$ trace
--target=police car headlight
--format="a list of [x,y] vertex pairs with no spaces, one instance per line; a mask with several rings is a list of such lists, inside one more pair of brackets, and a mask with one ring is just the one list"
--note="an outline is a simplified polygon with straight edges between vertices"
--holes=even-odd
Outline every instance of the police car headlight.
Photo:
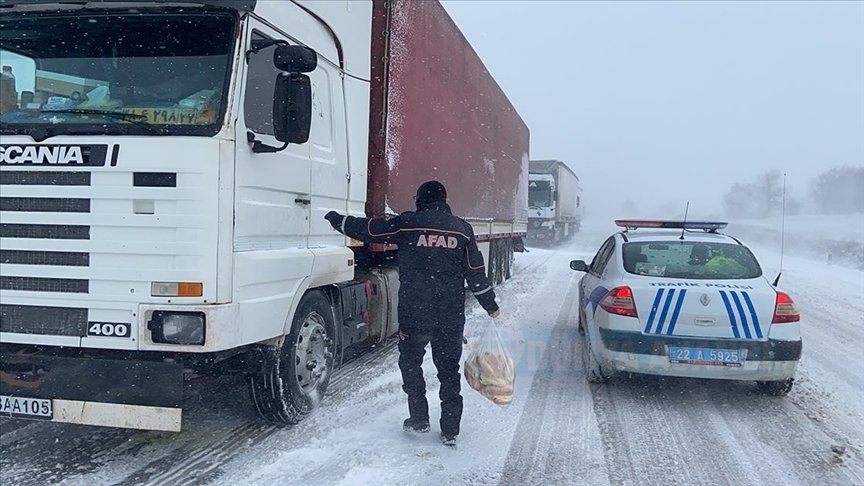
[[183,345],[203,345],[205,341],[205,315],[201,312],[181,312],[155,311],[151,320],[148,324],[148,328],[151,332],[153,342],[157,343]]

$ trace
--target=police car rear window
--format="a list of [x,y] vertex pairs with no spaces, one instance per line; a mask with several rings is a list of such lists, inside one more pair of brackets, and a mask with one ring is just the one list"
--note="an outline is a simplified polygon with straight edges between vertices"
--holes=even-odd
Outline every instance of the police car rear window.
[[623,245],[623,261],[625,270],[632,274],[657,277],[718,280],[731,279],[747,279],[759,277],[762,273],[760,266],[750,250],[741,245],[725,243],[699,242],[631,242]]

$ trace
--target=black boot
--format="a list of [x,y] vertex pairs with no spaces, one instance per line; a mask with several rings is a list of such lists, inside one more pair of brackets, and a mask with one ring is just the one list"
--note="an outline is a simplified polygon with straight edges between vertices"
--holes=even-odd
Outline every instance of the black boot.
[[456,439],[457,435],[452,435],[441,432],[441,443],[447,446],[448,447],[456,447]]
[[442,432],[441,437],[442,442],[445,446],[452,447],[456,448],[456,440],[458,436],[457,435],[453,435],[447,434]]
[[428,419],[421,419],[407,418],[403,423],[403,429],[407,432],[427,433],[430,429],[430,424]]

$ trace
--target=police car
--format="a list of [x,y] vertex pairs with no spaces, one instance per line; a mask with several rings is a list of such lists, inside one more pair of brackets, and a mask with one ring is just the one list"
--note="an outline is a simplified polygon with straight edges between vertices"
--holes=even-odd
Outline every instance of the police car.
[[590,264],[580,260],[570,262],[571,269],[585,273],[580,282],[580,304],[579,329],[585,340],[585,363],[589,381],[600,382],[617,373],[624,372],[687,377],[757,381],[762,392],[784,396],[791,388],[802,347],[798,312],[791,298],[778,290],[765,278],[758,262],[750,250],[735,238],[718,232],[728,224],[721,222],[616,220],[616,225],[625,229],[607,238]]

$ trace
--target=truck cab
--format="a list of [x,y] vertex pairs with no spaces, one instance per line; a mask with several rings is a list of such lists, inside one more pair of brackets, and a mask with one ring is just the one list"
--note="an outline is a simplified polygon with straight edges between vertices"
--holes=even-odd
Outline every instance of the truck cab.
[[[293,421],[322,394],[326,379],[344,350],[334,323],[353,317],[334,313],[342,294],[336,284],[355,280],[354,253],[322,217],[329,210],[362,214],[364,205],[369,92],[369,28],[372,5],[319,6],[341,30],[338,35],[300,2],[195,2],[191,5],[158,2],[76,3],[6,2],[0,10],[0,59],[14,74],[14,100],[0,115],[0,183],[2,188],[0,341],[4,352],[1,396],[55,400],[50,420],[179,430],[182,376],[241,354],[251,370],[273,368],[288,338],[302,343],[291,350],[295,390],[299,411],[284,420]],[[115,375],[127,379],[123,391],[105,392],[104,381]],[[353,311],[365,311],[366,287],[362,284],[344,294],[363,297]],[[387,322],[381,321],[378,331],[365,328],[363,333],[385,339]],[[163,393],[135,393],[153,381]],[[118,411],[132,408],[138,413],[130,422]],[[84,378],[82,370],[101,378]]]
[[528,239],[535,244],[548,244],[559,243],[569,240],[580,230],[582,215],[582,190],[577,176],[564,162],[556,160],[532,160],[529,164],[529,224]]

